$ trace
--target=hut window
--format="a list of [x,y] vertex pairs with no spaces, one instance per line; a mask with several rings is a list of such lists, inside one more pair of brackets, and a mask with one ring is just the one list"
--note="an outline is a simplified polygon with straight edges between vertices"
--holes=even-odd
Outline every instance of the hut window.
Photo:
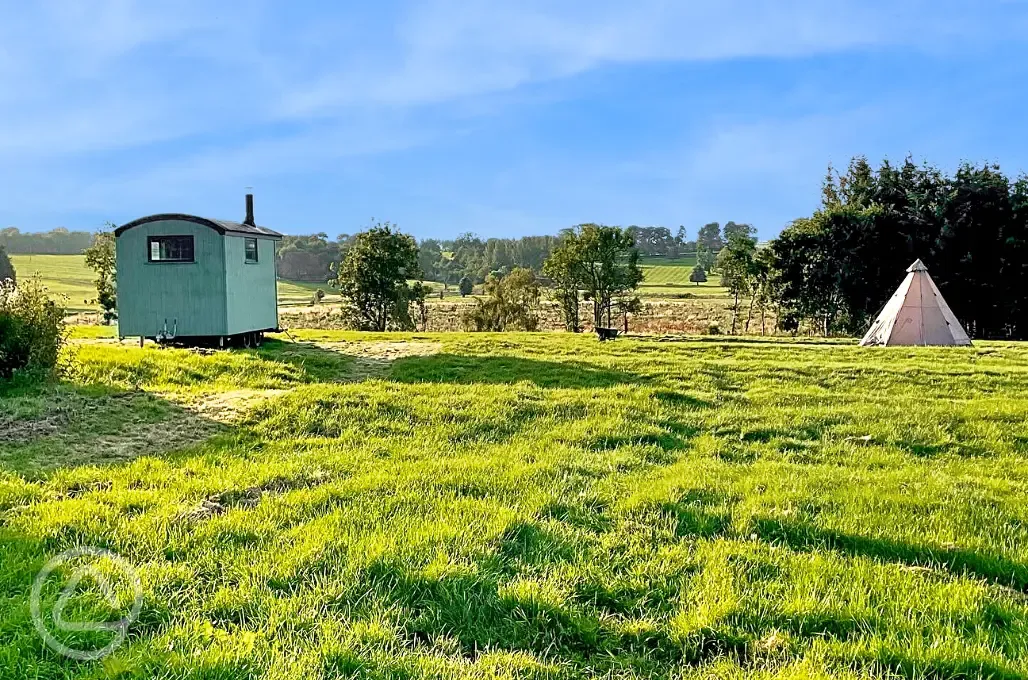
[[254,263],[258,262],[258,244],[256,238],[245,238],[245,261],[249,263]]
[[148,236],[148,261],[153,262],[194,262],[194,242],[193,236]]

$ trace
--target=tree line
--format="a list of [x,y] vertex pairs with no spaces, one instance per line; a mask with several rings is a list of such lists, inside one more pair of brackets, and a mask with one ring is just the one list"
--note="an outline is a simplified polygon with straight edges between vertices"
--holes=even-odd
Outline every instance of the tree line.
[[[446,286],[459,284],[463,281],[468,285],[485,283],[493,275],[504,275],[519,267],[541,274],[545,263],[564,240],[575,231],[576,227],[563,230],[556,235],[528,236],[515,239],[490,238],[483,239],[472,233],[465,233],[452,240],[425,239],[419,245],[419,264],[427,279],[440,282]],[[621,230],[631,240],[640,256],[679,258],[685,256],[697,255],[708,271],[715,266],[716,256],[732,234],[741,230],[748,234],[756,231],[749,225],[729,221],[723,227],[717,222],[710,223],[699,229],[697,240],[687,241],[685,226],[679,226],[674,235],[668,227],[656,226],[648,227],[632,225]]]
[[[570,230],[565,230],[555,235],[529,236],[517,238],[482,238],[472,232],[464,233],[453,239],[424,239],[417,244],[419,268],[425,279],[443,283],[445,288],[455,286],[469,294],[468,287],[486,283],[492,275],[505,275],[520,267],[541,274],[544,264]],[[753,227],[729,221],[723,227],[717,222],[709,223],[700,229],[696,240],[687,241],[685,227],[680,225],[674,235],[668,227],[628,226],[624,230],[641,256],[675,258],[696,255],[707,272],[714,267],[716,256],[731,235],[741,229],[749,233]],[[308,282],[326,282],[334,277],[333,264],[340,263],[355,237],[345,233],[332,240],[324,232],[311,235],[284,236],[277,249],[278,275],[284,279]]]
[[[378,331],[423,329],[427,318],[426,297],[429,290],[420,282],[425,276],[419,248],[412,236],[401,233],[391,223],[380,223],[356,235],[335,270],[338,276],[329,283],[341,293],[343,318],[355,329]],[[638,310],[641,304],[634,292],[643,278],[638,263],[640,253],[629,230],[587,223],[564,231],[539,266],[551,281],[551,296],[562,309],[568,331],[580,331],[579,310],[582,301],[593,301],[594,327],[605,327],[621,321],[627,324],[628,315]],[[538,309],[541,299],[542,282],[533,269],[513,262],[512,269],[491,271],[486,278],[484,296],[465,312],[463,318],[467,329],[481,331],[534,330],[538,328]],[[451,259],[468,262],[481,241],[465,234],[446,246],[456,246]]]
[[823,183],[821,206],[812,216],[793,221],[769,246],[768,294],[788,331],[805,324],[823,334],[862,335],[899,284],[907,267],[918,258],[924,261],[950,307],[972,338],[1025,339],[1028,335],[1028,177],[1008,178],[997,165],[962,163],[952,175],[928,164],[917,165],[908,158],[897,167],[884,160],[875,170],[864,157],[856,157],[842,174],[830,168]]
[[341,234],[335,239],[330,239],[325,232],[296,236],[285,235],[276,247],[277,271],[280,278],[297,281],[324,283],[333,277],[332,266],[340,261],[354,238],[347,234]]
[[0,230],[0,246],[11,254],[49,254],[72,255],[82,254],[91,243],[94,235],[88,231],[70,231],[63,227],[44,232],[21,232],[17,227],[8,227]]
[[[482,238],[472,233],[464,233],[453,239],[426,239],[418,243],[418,262],[426,279],[443,283],[445,287],[484,284],[492,274],[506,274],[517,268],[527,268],[540,275],[544,263],[562,239],[563,233],[555,235],[529,236],[518,238]],[[279,278],[305,282],[324,283],[335,277],[333,266],[341,262],[355,236],[345,233],[332,239],[324,232],[306,235],[285,235],[277,247],[276,254]],[[717,221],[703,226],[694,240],[686,240],[686,228],[680,225],[674,233],[668,227],[631,225],[625,229],[642,256],[676,258],[696,255],[707,272],[714,266],[716,256],[738,224],[728,221],[723,230]],[[83,254],[93,243],[94,233],[58,228],[47,232],[24,233],[13,226],[0,231],[0,245],[10,254]]]

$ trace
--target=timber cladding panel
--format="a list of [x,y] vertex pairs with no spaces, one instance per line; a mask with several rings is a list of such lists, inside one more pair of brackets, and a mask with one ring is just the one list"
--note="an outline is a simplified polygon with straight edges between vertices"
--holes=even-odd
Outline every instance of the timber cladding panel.
[[[235,334],[257,329],[269,329],[278,327],[277,302],[277,291],[275,267],[275,240],[268,238],[230,234],[224,236],[225,263],[227,298],[226,302],[227,322],[227,334]],[[256,262],[246,260],[246,242],[248,238],[256,241],[258,258]]]
[[[165,328],[179,336],[211,336],[228,334],[225,253],[225,236],[205,225],[185,220],[164,220],[145,223],[120,233],[116,238],[119,332],[121,336],[154,336]],[[193,236],[194,262],[149,262],[149,236]]]

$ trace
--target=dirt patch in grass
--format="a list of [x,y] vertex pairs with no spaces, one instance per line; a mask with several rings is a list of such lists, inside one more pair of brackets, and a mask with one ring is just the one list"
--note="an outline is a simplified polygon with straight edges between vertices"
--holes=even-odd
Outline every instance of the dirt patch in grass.
[[158,455],[204,441],[214,435],[226,431],[226,427],[221,423],[185,411],[170,420],[128,427],[119,432],[101,437],[90,442],[85,442],[82,446],[72,445],[72,450],[80,450],[96,462],[117,462],[130,460],[143,455]]
[[252,509],[258,505],[265,496],[284,493],[296,489],[313,488],[331,479],[330,475],[323,471],[318,470],[297,478],[277,477],[261,484],[239,489],[231,489],[204,499],[193,509],[179,513],[177,520],[187,522],[199,522],[224,513],[230,508]]
[[221,392],[198,394],[166,394],[166,398],[179,404],[186,410],[204,419],[225,425],[235,425],[242,420],[242,416],[258,404],[282,394],[287,390],[275,389],[260,390],[254,389],[240,389]]
[[26,444],[50,436],[74,436],[76,429],[94,419],[100,419],[114,411],[131,420],[131,412],[139,407],[147,408],[152,397],[142,392],[118,392],[102,395],[90,395],[73,391],[57,390],[45,396],[46,402],[35,415],[14,414],[0,414],[0,444]]
[[227,511],[224,506],[215,500],[211,499],[204,499],[196,508],[182,513],[178,515],[177,519],[182,522],[196,522],[208,519],[214,516],[223,514]]
[[15,469],[49,469],[79,465],[119,463],[144,455],[156,455],[204,440],[224,430],[226,425],[204,414],[145,391],[113,391],[106,393],[92,389],[77,389],[59,386],[25,398],[18,404],[11,404],[12,412],[0,416],[0,465],[7,465]]
[[8,443],[13,444],[25,443],[57,433],[69,420],[69,414],[66,410],[52,409],[39,417],[26,420],[16,418],[8,415],[0,414],[0,444]]
[[402,358],[428,356],[440,353],[443,345],[437,342],[369,341],[358,341],[356,342],[324,342],[310,343],[322,349],[351,356],[355,359],[347,381],[356,381],[387,377],[392,362]]

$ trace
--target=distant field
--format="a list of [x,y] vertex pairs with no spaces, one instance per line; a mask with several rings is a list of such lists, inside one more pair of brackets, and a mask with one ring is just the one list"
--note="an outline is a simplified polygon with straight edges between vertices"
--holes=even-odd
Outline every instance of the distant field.
[[95,299],[96,293],[93,284],[93,273],[86,267],[83,255],[35,255],[13,254],[9,256],[19,278],[25,278],[38,273],[52,294],[67,296],[66,305],[70,311],[93,311],[97,307],[89,304],[88,300]]
[[[53,294],[65,296],[68,310],[74,312],[95,311],[96,307],[87,302],[95,297],[95,290],[93,284],[94,274],[85,266],[84,255],[10,255],[11,260],[19,277],[27,277],[38,273],[44,283]],[[338,298],[327,284],[279,281],[278,286],[279,303],[283,306],[308,305],[315,290],[321,288],[329,294],[325,299],[330,302]]]
[[[280,279],[278,283],[278,298],[280,307],[287,307],[310,306],[315,292],[320,288],[325,294],[321,304],[326,305],[340,302],[340,296],[328,283],[318,283],[291,281]],[[436,282],[429,281],[424,284],[433,292],[428,301],[438,301],[438,291],[442,290],[443,284]],[[459,297],[459,291],[452,285],[446,293],[447,298]]]
[[694,296],[711,297],[720,297],[727,296],[727,291],[721,287],[720,277],[708,273],[708,281],[698,285],[690,282],[689,278],[696,264],[695,255],[676,259],[657,257],[643,258],[640,264],[644,277],[640,292],[643,297],[672,297],[688,293]]
[[[19,276],[25,277],[38,273],[52,293],[65,296],[68,309],[73,312],[95,311],[95,307],[87,302],[95,297],[92,272],[85,266],[84,255],[10,255],[12,262]],[[688,280],[695,263],[695,256],[678,259],[662,258],[644,258],[640,264],[645,278],[640,288],[640,296],[654,298],[669,298],[685,296],[706,297],[727,297],[727,292],[720,285],[719,277],[708,274],[708,282],[697,286]],[[320,288],[326,292],[325,305],[340,300],[328,283],[323,284],[280,280],[278,284],[279,305],[285,307],[309,306],[314,291]],[[455,285],[450,285],[446,298],[456,298],[460,295]],[[442,287],[441,282],[425,282],[437,294]]]
[[326,293],[325,301],[337,300],[338,296],[333,294],[333,289],[328,284],[323,284],[278,280],[278,300],[280,306],[287,306],[308,305],[311,301],[316,290],[321,289]]

